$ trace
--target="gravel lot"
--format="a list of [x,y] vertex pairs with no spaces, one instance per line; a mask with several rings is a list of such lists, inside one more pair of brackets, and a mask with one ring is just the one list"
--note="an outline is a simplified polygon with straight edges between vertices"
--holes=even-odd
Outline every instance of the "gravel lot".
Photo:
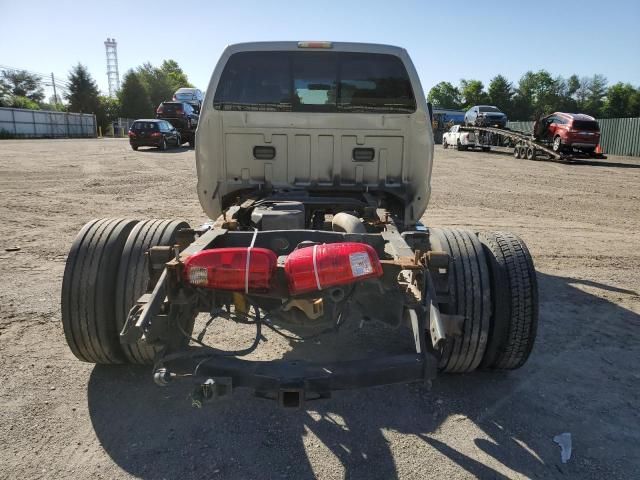
[[[187,400],[189,385],[156,388],[147,368],[94,366],[77,361],[65,344],[60,321],[59,296],[66,253],[76,233],[86,221],[96,217],[181,218],[196,226],[206,220],[196,197],[194,153],[189,149],[132,151],[125,140],[0,141],[0,276],[0,478],[368,478],[633,478],[640,467],[640,159],[610,157],[607,161],[576,165],[518,160],[504,154],[436,150],[432,200],[424,220],[428,225],[513,230],[528,243],[536,264],[541,294],[539,338],[529,363],[519,371],[439,377],[431,390],[405,385],[339,393],[330,400],[307,404],[306,410],[288,412],[239,390],[232,399],[194,411]],[[552,437],[566,431],[573,434],[573,455],[567,464],[560,463],[560,449]],[[248,339],[248,331],[220,328],[219,337],[231,345]],[[291,347],[268,337],[264,355],[285,354]],[[20,251],[4,250],[19,245]]]

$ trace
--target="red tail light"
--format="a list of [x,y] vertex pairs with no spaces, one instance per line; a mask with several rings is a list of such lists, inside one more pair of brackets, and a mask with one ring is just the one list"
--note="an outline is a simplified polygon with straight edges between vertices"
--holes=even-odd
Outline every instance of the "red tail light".
[[383,272],[377,253],[371,246],[361,243],[335,243],[329,244],[317,245],[296,250],[287,257],[284,268],[289,282],[289,289],[292,294],[296,294],[320,290],[333,286],[344,285],[369,278],[380,277]]
[[270,250],[262,248],[254,248],[234,247],[205,250],[188,257],[184,264],[184,280],[192,285],[214,289],[237,291],[250,291],[265,290],[269,288],[272,276],[276,268],[277,262],[277,255]]
[[129,130],[128,135],[133,138],[134,137],[136,137],[136,135],[133,131]]
[[160,137],[161,135],[161,133],[159,132],[154,132],[149,136],[154,137]]

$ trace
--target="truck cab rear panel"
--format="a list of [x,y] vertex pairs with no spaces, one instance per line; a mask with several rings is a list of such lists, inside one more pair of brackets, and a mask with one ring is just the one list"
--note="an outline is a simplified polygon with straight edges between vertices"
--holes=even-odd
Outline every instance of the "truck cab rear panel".
[[[380,45],[333,43],[330,48],[315,49],[301,48],[293,41],[235,45],[227,48],[213,73],[202,111],[197,143],[198,192],[201,204],[211,218],[217,218],[223,208],[221,199],[230,193],[251,188],[300,189],[317,187],[350,187],[355,191],[383,189],[399,189],[409,194],[404,216],[408,224],[416,223],[426,208],[429,197],[433,138],[422,88],[412,63],[403,49]],[[250,87],[258,91],[227,87],[225,82],[234,66],[232,59],[247,52],[260,52],[262,56],[273,55],[295,68],[296,62],[301,63],[299,75],[294,72],[284,78],[273,78],[270,72]],[[346,78],[352,66],[366,64],[368,58],[372,58],[371,64],[383,62],[384,68],[396,75],[397,83],[407,82],[399,94],[383,93],[382,79],[375,79],[375,71],[369,72],[377,82]],[[321,72],[310,72],[305,62],[307,57],[335,62],[331,75]],[[391,97],[367,99],[372,93]],[[253,68],[247,59],[239,68]],[[234,100],[251,100],[241,104]],[[264,60],[256,56],[255,63]],[[265,100],[285,100],[277,103]]]

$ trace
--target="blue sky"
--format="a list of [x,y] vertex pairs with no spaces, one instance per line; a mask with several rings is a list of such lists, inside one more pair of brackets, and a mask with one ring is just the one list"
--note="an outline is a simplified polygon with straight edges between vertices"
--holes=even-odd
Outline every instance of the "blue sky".
[[387,43],[406,47],[413,59],[426,91],[442,79],[457,84],[461,78],[477,78],[486,83],[499,72],[515,83],[526,70],[546,69],[556,76],[604,74],[612,84],[620,80],[640,87],[640,0],[581,1],[567,0],[523,2],[510,1],[367,1],[359,2],[324,0],[288,2],[243,0],[198,2],[183,0],[178,2],[133,0],[123,1],[28,1],[0,0],[0,65],[65,76],[72,65],[80,61],[87,66],[103,91],[107,91],[104,39],[114,36],[118,42],[120,74],[147,61],[157,65],[169,57],[178,61],[194,84],[205,90],[219,54],[227,44],[246,41],[303,39]]

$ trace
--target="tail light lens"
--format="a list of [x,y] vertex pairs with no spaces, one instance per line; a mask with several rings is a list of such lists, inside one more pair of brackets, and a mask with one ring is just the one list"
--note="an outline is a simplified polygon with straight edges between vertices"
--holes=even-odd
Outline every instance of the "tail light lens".
[[334,286],[343,285],[370,278],[380,277],[383,272],[377,253],[371,246],[361,243],[349,242],[318,245],[299,249],[290,254],[287,258],[285,264],[285,271],[288,278],[290,293],[297,294],[320,290]]
[[129,130],[128,135],[133,138],[133,137],[137,137],[136,136],[135,132],[131,131],[133,130]]
[[277,255],[270,250],[262,248],[254,248],[235,247],[205,250],[188,257],[184,263],[184,280],[192,285],[206,288],[235,291],[259,291],[268,289],[277,264]]

